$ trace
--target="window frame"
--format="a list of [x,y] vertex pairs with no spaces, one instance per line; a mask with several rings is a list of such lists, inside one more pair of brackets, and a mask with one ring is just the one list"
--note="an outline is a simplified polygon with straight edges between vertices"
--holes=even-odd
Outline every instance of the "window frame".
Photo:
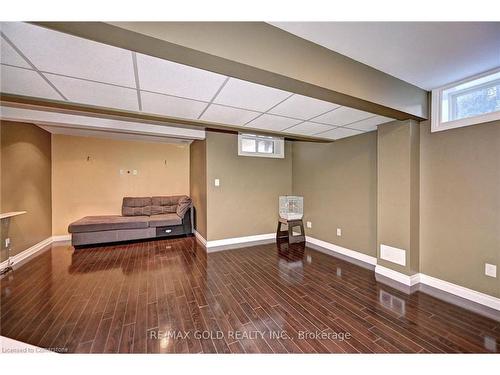
[[[431,128],[431,132],[435,132],[468,126],[480,124],[493,121],[500,120],[500,110],[493,112],[483,114],[451,121],[442,122],[442,116],[443,110],[449,111],[449,108],[443,108],[442,106],[443,92],[449,89],[460,85],[469,82],[500,72],[500,67],[495,69],[458,81],[452,83],[432,90],[432,99]],[[456,96],[477,87],[472,87],[461,90],[451,94],[450,96]],[[489,83],[489,82],[478,85],[480,87]]]
[[[284,138],[282,137],[268,136],[249,133],[238,133],[238,156],[256,157],[275,158],[284,158],[285,146]],[[258,140],[268,140],[273,141],[273,153],[258,152]],[[242,150],[242,145],[243,139],[251,139],[255,140],[255,152],[248,152]]]

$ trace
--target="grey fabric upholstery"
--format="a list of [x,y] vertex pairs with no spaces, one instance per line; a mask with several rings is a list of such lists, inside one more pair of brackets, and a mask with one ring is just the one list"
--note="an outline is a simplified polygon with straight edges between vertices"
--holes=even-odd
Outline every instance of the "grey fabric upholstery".
[[151,203],[152,205],[161,206],[175,206],[177,205],[180,198],[185,197],[182,195],[178,196],[153,196],[151,199]]
[[122,216],[147,216],[151,215],[151,197],[124,197],[122,205]]
[[[68,230],[72,235],[72,242],[75,246],[115,242],[139,239],[155,238],[186,234],[192,234],[192,217],[188,212],[192,206],[192,200],[186,196],[158,196],[153,198],[147,197],[123,197],[122,215],[96,216],[88,216],[70,224]],[[167,231],[158,231],[157,227],[174,227]]]
[[191,206],[192,204],[192,199],[186,196],[183,196],[179,199],[176,211],[177,215],[182,218]]
[[151,215],[158,215],[162,214],[175,213],[176,211],[177,205],[173,205],[171,206],[167,205],[163,206],[157,205],[152,205],[151,208]]
[[106,231],[122,229],[132,229],[147,228],[149,225],[149,216],[128,216],[110,215],[108,216],[88,216],[74,222],[69,225],[68,230],[71,233],[75,233],[99,231]]
[[158,227],[167,226],[178,225],[182,224],[182,219],[175,213],[171,213],[167,214],[157,215],[152,215],[149,219],[149,226],[152,227]]
[[170,213],[174,213],[176,212],[179,199],[184,196],[155,196],[157,197],[152,197],[151,201],[152,207],[151,211],[151,215],[165,214]]
[[99,244],[104,243],[125,241],[156,237],[156,229],[149,227],[150,228],[134,229],[108,230],[78,233],[72,233],[72,242],[73,246],[87,245],[92,244]]

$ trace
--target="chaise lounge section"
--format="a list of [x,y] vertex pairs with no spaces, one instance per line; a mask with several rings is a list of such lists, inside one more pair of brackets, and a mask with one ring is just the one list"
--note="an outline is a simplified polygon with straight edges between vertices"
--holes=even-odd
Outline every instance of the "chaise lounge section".
[[192,234],[192,200],[186,196],[157,196],[155,197],[124,197],[122,205],[122,215],[87,216],[70,224],[68,230],[72,237],[72,246],[78,246],[89,245],[143,239],[156,238]]

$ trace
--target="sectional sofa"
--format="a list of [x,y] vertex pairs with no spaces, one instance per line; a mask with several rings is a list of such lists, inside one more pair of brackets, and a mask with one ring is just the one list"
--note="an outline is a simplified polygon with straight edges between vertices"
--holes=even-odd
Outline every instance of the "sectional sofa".
[[184,235],[193,233],[192,222],[192,200],[186,196],[156,196],[154,197],[123,197],[122,215],[88,216],[69,224],[68,231],[72,237],[72,246],[78,246],[134,240]]

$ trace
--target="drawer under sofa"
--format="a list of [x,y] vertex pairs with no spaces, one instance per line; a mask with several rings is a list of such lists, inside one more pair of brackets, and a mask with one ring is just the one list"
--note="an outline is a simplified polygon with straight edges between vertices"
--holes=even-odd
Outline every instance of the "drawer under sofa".
[[156,237],[162,237],[187,234],[186,233],[183,225],[178,225],[174,226],[170,226],[156,227]]

